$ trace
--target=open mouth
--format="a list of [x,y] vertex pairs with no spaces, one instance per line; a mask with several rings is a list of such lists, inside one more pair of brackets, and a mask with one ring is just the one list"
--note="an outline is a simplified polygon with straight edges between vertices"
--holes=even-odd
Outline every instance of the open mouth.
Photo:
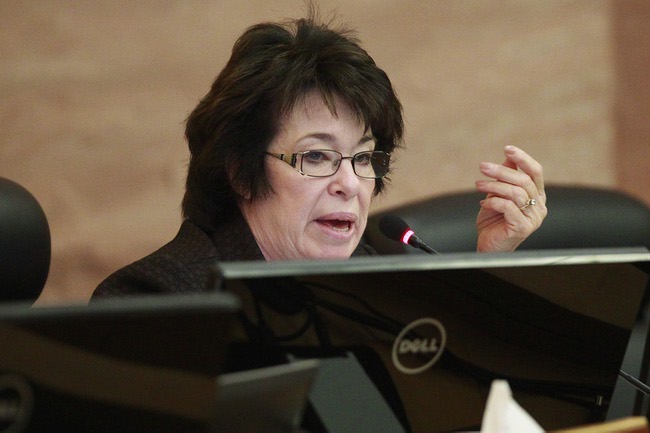
[[318,220],[319,223],[327,226],[334,230],[342,232],[347,232],[351,230],[352,225],[351,221],[341,220],[332,220],[329,219],[325,220]]

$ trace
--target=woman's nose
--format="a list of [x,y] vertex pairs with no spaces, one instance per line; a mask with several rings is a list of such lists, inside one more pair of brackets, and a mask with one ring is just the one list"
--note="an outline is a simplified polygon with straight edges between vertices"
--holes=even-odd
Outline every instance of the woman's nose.
[[351,197],[355,196],[358,192],[361,179],[354,173],[353,163],[351,158],[343,158],[339,163],[338,171],[332,176],[332,181],[330,184],[330,192],[333,194],[343,194]]

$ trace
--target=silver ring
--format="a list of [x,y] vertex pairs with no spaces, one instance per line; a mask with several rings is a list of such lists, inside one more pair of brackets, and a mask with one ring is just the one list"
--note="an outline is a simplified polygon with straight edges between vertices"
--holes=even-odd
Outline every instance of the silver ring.
[[520,207],[521,212],[522,211],[526,209],[531,206],[535,206],[537,203],[536,199],[529,199],[524,206]]

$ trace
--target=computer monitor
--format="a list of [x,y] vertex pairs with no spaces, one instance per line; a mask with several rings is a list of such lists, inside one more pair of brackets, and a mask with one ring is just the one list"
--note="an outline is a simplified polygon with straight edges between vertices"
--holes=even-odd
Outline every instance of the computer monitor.
[[[591,250],[535,251],[500,254],[451,254],[440,256],[396,256],[353,258],[345,261],[247,262],[216,263],[211,288],[239,296],[244,314],[236,339],[241,342],[241,368],[274,360],[319,357],[333,366],[323,388],[317,379],[311,398],[318,427],[327,432],[332,418],[357,420],[354,426],[359,432],[388,407],[399,424],[403,431],[427,432],[479,430],[490,383],[495,379],[507,379],[516,399],[546,430],[570,427],[604,420],[632,329],[640,311],[648,279],[649,252],[643,248]],[[373,402],[364,407],[367,394]]]
[[168,432],[204,432],[213,427],[217,394],[215,379],[224,369],[232,324],[240,304],[232,294],[214,293],[195,295],[155,295],[96,300],[88,305],[69,305],[30,308],[28,304],[0,305],[0,432],[140,432],[145,431]]

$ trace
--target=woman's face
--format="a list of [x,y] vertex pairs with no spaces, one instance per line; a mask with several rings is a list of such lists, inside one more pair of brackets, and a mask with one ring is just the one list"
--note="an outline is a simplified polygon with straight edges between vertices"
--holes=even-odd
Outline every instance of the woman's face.
[[[266,169],[273,192],[266,198],[255,200],[240,200],[240,207],[266,260],[282,260],[316,258],[342,259],[350,256],[358,244],[366,226],[369,208],[375,183],[374,179],[363,179],[355,176],[350,159],[343,160],[337,172],[333,176],[320,178],[304,176],[285,162],[267,155],[265,161]],[[375,144],[371,131],[366,131],[350,108],[338,99],[336,106],[337,118],[332,115],[318,93],[309,93],[283,120],[278,134],[268,147],[268,152],[288,154],[309,150],[322,149],[336,150],[345,156],[351,156],[360,151],[374,150]]]

